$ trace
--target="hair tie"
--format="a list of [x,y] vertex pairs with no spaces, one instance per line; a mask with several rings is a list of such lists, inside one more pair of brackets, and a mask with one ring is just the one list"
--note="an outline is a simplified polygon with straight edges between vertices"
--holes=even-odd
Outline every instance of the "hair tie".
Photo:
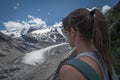
[[95,10],[94,8],[91,12],[90,10],[90,15],[93,16],[95,16]]

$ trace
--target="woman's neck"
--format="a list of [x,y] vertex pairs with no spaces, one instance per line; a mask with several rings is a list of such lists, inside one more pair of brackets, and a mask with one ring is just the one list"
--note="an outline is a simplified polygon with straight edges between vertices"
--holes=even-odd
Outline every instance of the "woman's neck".
[[84,52],[88,52],[97,51],[93,44],[91,43],[80,41],[76,41],[75,45],[76,49],[76,50],[78,54]]

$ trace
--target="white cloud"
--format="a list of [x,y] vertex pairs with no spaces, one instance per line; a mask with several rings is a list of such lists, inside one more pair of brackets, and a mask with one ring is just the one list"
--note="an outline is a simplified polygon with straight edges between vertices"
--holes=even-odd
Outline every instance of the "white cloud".
[[31,26],[32,27],[38,28],[43,27],[45,27],[43,28],[47,27],[46,22],[39,18],[36,18],[30,15],[28,15],[28,17],[30,20],[28,22]]
[[25,33],[31,28],[39,29],[40,28],[46,28],[47,27],[46,22],[39,18],[35,18],[34,16],[30,15],[28,15],[29,20],[27,21],[17,21],[19,22],[15,21],[11,21],[5,22],[2,24],[6,27],[6,31],[11,33],[12,32],[16,37],[20,37],[21,36],[21,32],[24,30],[23,34],[24,33]]
[[13,31],[21,28],[22,26],[22,24],[18,22],[10,21],[2,23],[5,25],[7,31]]
[[10,21],[6,22],[3,23],[6,28],[6,29],[7,30],[2,32],[8,35],[14,34],[16,37],[20,37],[20,34],[23,29],[23,24],[18,22]]
[[[109,10],[111,9],[111,7],[107,5],[104,5],[102,8],[101,12],[104,14]],[[93,8],[89,9],[91,8],[85,8],[88,9],[90,11],[91,11],[96,8],[98,9],[100,8],[94,7]]]
[[107,5],[106,5],[102,7],[102,13],[104,14],[111,9],[111,7]]

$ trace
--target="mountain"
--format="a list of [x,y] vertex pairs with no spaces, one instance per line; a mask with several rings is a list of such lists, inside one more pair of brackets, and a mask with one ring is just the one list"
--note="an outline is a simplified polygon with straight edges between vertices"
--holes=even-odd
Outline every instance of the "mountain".
[[60,27],[52,27],[44,29],[35,30],[29,33],[32,37],[36,38],[37,41],[40,42],[38,41],[49,42],[58,43],[65,42],[66,41],[65,37],[62,32]]
[[33,29],[32,27],[19,29],[19,31],[15,29],[9,30],[11,31],[5,30],[0,32],[0,47],[1,45],[0,52],[0,64],[6,64],[13,61],[17,58],[24,55],[26,53],[36,50],[47,47],[48,46],[52,45],[66,42],[66,39],[61,30],[62,26],[62,25],[61,21],[60,23],[57,23],[51,27],[47,27],[44,25],[43,27],[43,25]]
[[112,53],[113,57],[115,60],[117,64],[116,65],[117,69],[116,67],[117,71],[117,73],[120,74],[120,62],[119,64],[120,60],[120,57],[119,59],[120,55],[120,0],[112,9],[105,14],[107,20],[110,26],[109,29],[110,29],[111,41]]
[[8,36],[3,34],[3,33],[0,32],[0,42],[3,42],[12,40],[12,38]]
[[[57,67],[57,66],[59,63],[69,51],[69,46],[66,44],[63,43],[66,42],[65,36],[63,34],[61,30],[62,26],[61,23],[56,23],[54,26],[50,27],[39,28],[33,29],[30,28],[26,30],[24,29],[17,32],[20,33],[26,32],[25,34],[21,34],[18,36],[13,32],[16,32],[18,31],[9,31],[8,33],[7,30],[5,34],[4,34],[0,32],[0,47],[1,45],[0,52],[0,80],[4,80],[8,79],[15,80],[25,80],[29,79],[32,80],[31,76],[32,77],[37,77],[34,79],[42,79],[41,76],[43,76],[43,79],[44,80],[48,78],[51,74],[53,72],[54,72]],[[35,60],[38,60],[38,62],[33,62],[37,65],[36,66],[30,65],[23,63],[25,56],[27,60],[30,63]],[[42,65],[44,66],[40,66],[38,63],[43,61],[40,59],[41,60],[37,59],[40,58],[44,59],[45,57],[45,61]],[[28,55],[32,53],[32,56],[30,56]],[[52,64],[52,66],[54,67],[50,68]],[[44,76],[43,75],[45,74],[48,74]],[[38,72],[38,70],[40,71],[42,72]],[[12,33],[11,35],[8,34]],[[39,56],[42,55],[44,56]],[[49,71],[48,69],[49,67]],[[61,44],[62,43],[64,44]],[[54,45],[55,44],[57,45]],[[51,46],[52,45],[54,46]],[[47,68],[44,68],[45,67]]]
[[30,15],[28,15],[28,20],[24,21],[12,21],[4,22],[3,25],[5,26],[6,30],[2,30],[1,32],[3,32],[3,33],[13,37],[20,37],[22,35],[27,34],[25,33],[30,32],[34,30],[40,29],[47,28],[47,26],[46,22],[41,19],[35,17]]
[[20,28],[18,27],[12,30],[6,29],[8,30],[2,30],[1,32],[12,37],[19,37],[27,33],[28,32],[34,31],[35,30],[42,29],[46,28],[45,24],[41,24],[41,25],[38,26],[40,27],[37,27],[33,25],[28,27],[24,27]]
[[50,27],[49,27],[42,21],[40,21],[39,25],[35,24],[31,21],[27,22],[32,25],[29,26],[31,27],[25,27],[18,29],[20,28],[15,28],[8,30],[9,28],[6,30],[2,30],[1,32],[5,34],[14,38],[18,38],[24,40],[25,42],[36,43],[44,42],[53,43],[59,43],[64,42],[66,41],[65,37],[62,32],[61,30],[62,26],[62,22],[57,23]]
[[[18,41],[0,32],[0,47],[1,45],[0,52],[0,64],[5,64],[9,62],[10,62],[16,58],[20,56],[24,53],[27,52],[27,48],[23,45],[19,43],[18,42]],[[7,58],[9,59],[6,59]]]
[[[48,46],[53,45],[53,43],[44,42],[34,43],[30,43],[29,41],[25,41],[22,37],[18,38],[11,38],[11,37],[0,32],[0,47],[1,45],[0,50],[0,65],[3,64],[4,65],[14,61],[15,59],[19,57],[24,55],[26,53],[30,52],[34,50],[40,49]],[[30,38],[29,36],[28,38]]]

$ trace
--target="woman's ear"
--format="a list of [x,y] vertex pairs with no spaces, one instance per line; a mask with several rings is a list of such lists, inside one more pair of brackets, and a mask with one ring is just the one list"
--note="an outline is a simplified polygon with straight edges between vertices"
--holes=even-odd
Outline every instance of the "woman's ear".
[[75,38],[76,34],[76,32],[72,26],[70,29],[70,31],[72,38]]

